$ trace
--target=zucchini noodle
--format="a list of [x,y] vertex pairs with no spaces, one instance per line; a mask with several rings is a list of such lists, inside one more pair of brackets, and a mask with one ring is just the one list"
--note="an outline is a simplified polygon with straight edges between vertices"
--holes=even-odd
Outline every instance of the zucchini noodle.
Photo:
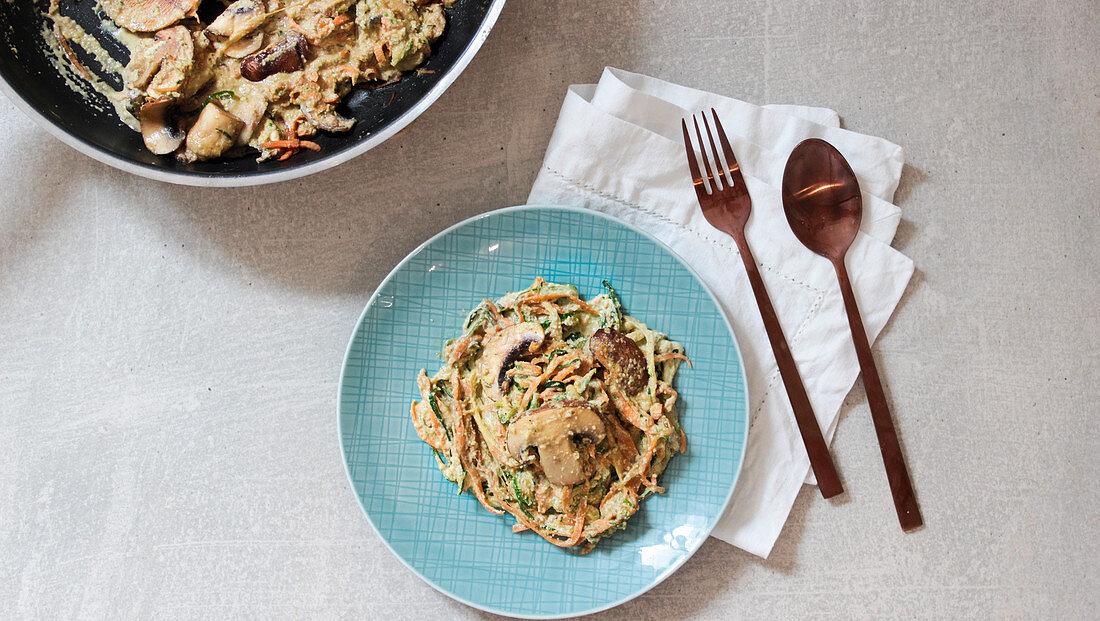
[[[421,398],[411,404],[411,419],[419,437],[432,448],[436,464],[446,479],[456,484],[459,492],[470,491],[489,512],[514,517],[513,533],[531,530],[557,546],[589,552],[600,539],[622,528],[647,496],[665,491],[657,482],[673,455],[686,450],[687,440],[675,409],[677,394],[671,383],[685,357],[683,347],[624,312],[617,294],[605,280],[606,293],[584,302],[575,286],[536,280],[526,290],[506,294],[495,302],[485,299],[466,318],[461,336],[446,343],[442,351],[443,364],[431,378],[422,368],[416,379]],[[589,416],[590,428],[581,429],[572,415]],[[550,451],[558,451],[572,471],[554,459]]]

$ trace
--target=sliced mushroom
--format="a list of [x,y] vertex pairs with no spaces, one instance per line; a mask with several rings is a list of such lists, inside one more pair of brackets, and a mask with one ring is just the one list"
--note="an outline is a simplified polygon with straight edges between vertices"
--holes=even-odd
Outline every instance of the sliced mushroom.
[[245,146],[258,134],[266,120],[265,114],[268,110],[269,104],[262,95],[253,94],[241,100],[233,109],[233,114],[242,120],[244,125],[235,142],[236,146]]
[[526,322],[510,326],[499,331],[486,341],[482,355],[478,359],[478,373],[492,383],[486,387],[486,395],[493,401],[499,400],[506,390],[511,380],[507,372],[520,357],[528,353],[532,345],[541,345],[544,339],[543,327],[536,323]]
[[635,394],[642,390],[648,383],[647,365],[645,356],[635,342],[623,333],[605,328],[600,328],[589,338],[588,347],[595,358],[609,373],[613,382],[617,383],[629,394]]
[[265,33],[261,30],[256,30],[248,35],[226,46],[225,51],[226,56],[239,59],[244,58],[256,52],[262,48],[265,40]]
[[258,51],[262,48],[265,36],[260,27],[267,17],[266,8],[260,0],[238,0],[226,8],[205,30],[208,36],[224,39],[226,55],[233,58],[243,58]]
[[181,95],[185,82],[189,81],[189,73],[195,62],[195,46],[190,32],[184,26],[175,26],[158,31],[155,35],[151,43],[133,56],[127,68],[134,77],[133,82],[134,87],[145,90],[153,99]]
[[226,38],[232,42],[240,39],[263,24],[267,15],[266,8],[260,0],[238,0],[230,4],[205,30],[215,35]]
[[186,143],[188,152],[195,155],[200,159],[208,159],[220,156],[233,145],[245,125],[242,120],[221,108],[218,104],[211,102],[204,107],[197,120],[187,134]]
[[528,461],[533,457],[527,452],[533,447],[537,452],[539,462],[548,480],[555,485],[570,486],[583,482],[586,478],[585,461],[575,445],[574,440],[584,439],[592,443],[598,443],[606,436],[604,421],[590,403],[577,400],[567,400],[552,403],[526,412],[507,428],[507,447],[512,456],[522,461]]
[[102,0],[101,5],[104,11],[112,20],[121,27],[134,32],[155,32],[194,15],[201,0]]
[[277,73],[287,73],[301,70],[304,66],[304,58],[308,50],[308,42],[305,37],[298,33],[291,30],[284,39],[259,52],[247,57],[241,64],[241,75],[250,81],[257,82]]
[[185,138],[185,134],[171,117],[174,100],[165,98],[154,101],[148,102],[141,106],[138,114],[143,140],[148,149],[156,155],[166,155],[177,150]]

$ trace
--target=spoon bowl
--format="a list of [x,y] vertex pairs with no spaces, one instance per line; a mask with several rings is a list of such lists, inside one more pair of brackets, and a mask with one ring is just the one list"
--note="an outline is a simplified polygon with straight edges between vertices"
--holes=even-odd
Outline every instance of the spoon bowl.
[[835,262],[843,257],[856,236],[862,216],[862,201],[858,181],[846,160],[831,144],[819,139],[809,139],[802,142],[792,151],[785,168],[782,185],[782,198],[787,219],[796,237],[812,251]]

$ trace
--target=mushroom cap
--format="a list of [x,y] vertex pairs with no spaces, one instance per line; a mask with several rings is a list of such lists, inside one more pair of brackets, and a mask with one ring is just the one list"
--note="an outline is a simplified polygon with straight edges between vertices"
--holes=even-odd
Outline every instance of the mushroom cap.
[[511,379],[506,373],[520,357],[528,353],[532,345],[540,345],[545,339],[543,329],[538,323],[524,322],[507,327],[497,332],[485,342],[484,349],[477,362],[479,374],[491,382],[486,388],[487,397],[495,401],[501,398]]
[[119,26],[134,32],[155,32],[195,14],[200,0],[102,0],[101,6],[105,13]]
[[259,82],[276,73],[287,73],[301,70],[304,66],[304,59],[309,47],[307,39],[302,35],[294,31],[289,31],[285,38],[245,58],[240,67],[242,77],[250,81]]
[[583,438],[593,443],[601,441],[606,435],[606,429],[603,419],[589,402],[577,400],[565,400],[555,402],[527,411],[509,425],[506,434],[507,446],[511,455],[524,462],[527,449],[534,448],[538,453],[538,459],[548,480],[555,485],[571,486],[583,482],[586,477],[584,459],[574,444],[574,440]]
[[617,383],[629,394],[636,394],[648,384],[647,362],[644,354],[634,341],[623,333],[606,328],[600,328],[589,339],[588,348],[599,363],[611,373],[612,381]]
[[185,138],[185,134],[170,117],[173,105],[176,101],[166,98],[144,103],[138,113],[143,140],[147,148],[155,154],[162,155],[169,154],[177,150]]
[[217,103],[211,102],[205,105],[195,123],[188,132],[186,142],[188,151],[202,158],[211,158],[219,156],[231,147],[245,125],[241,119],[223,109]]

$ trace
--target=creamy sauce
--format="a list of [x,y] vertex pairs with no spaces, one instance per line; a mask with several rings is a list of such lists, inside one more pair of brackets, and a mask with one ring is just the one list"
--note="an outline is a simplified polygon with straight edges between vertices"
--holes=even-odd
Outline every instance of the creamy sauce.
[[98,62],[105,71],[119,76],[124,68],[122,64],[110,56],[97,40],[70,18],[59,14],[54,8],[48,15],[51,21],[43,27],[42,38],[51,54],[50,61],[69,87],[86,102],[100,109],[105,109],[103,100],[95,95],[101,95],[121,120],[135,131],[139,131],[138,119],[129,111],[127,98],[123,92],[115,89],[95,73],[87,70],[82,71],[73,63],[58,34],[62,36],[69,47],[76,46],[82,49]]
[[[143,131],[146,145],[156,153],[174,153],[180,160],[191,161],[243,154],[249,148],[259,151],[259,160],[289,157],[304,148],[317,150],[321,147],[307,140],[321,132],[348,132],[354,123],[338,114],[335,108],[357,83],[394,81],[423,63],[446,25],[443,9],[455,0],[236,0],[207,25],[193,17],[199,0],[161,0],[180,8],[182,18],[163,27],[159,5],[138,0],[112,0],[102,31],[113,36],[129,50],[131,59],[125,66],[111,57],[98,41],[62,12],[56,0],[47,12],[50,22],[43,32],[54,65],[74,92],[101,109],[105,98],[119,118],[136,131]],[[81,48],[124,87],[120,90],[80,64],[72,48]],[[156,23],[157,32],[135,32],[119,26],[116,21],[138,31]]]

